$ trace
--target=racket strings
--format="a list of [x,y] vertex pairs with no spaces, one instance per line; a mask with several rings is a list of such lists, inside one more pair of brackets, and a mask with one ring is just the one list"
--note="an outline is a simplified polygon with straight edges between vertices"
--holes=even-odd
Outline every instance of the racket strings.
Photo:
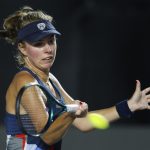
[[38,136],[40,135],[48,129],[50,125],[56,118],[58,116],[63,112],[66,110],[66,106],[59,100],[56,100],[46,88],[38,84],[31,83],[26,85],[20,90],[18,96],[17,94],[17,99],[16,108],[17,116],[20,127],[24,133],[25,133],[32,136]]
[[47,97],[44,92],[42,92],[40,88],[37,86],[32,86],[28,88],[24,91],[24,92],[21,98],[21,107],[24,108],[19,110],[23,112],[26,113],[22,115],[21,113],[20,118],[23,127],[28,133],[32,134],[36,134],[34,135],[41,133],[46,125],[48,120],[47,103]]

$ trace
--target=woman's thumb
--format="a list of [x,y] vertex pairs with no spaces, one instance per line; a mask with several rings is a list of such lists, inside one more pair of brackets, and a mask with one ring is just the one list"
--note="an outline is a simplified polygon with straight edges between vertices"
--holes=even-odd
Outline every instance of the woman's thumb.
[[137,91],[141,91],[141,84],[139,80],[136,80],[136,86],[135,93]]

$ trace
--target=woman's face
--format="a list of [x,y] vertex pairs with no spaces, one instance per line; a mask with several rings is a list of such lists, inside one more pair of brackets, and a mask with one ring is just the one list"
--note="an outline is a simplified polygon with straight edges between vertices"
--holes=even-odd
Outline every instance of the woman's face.
[[26,60],[27,58],[29,62],[30,63],[35,67],[41,70],[45,71],[50,70],[51,66],[52,66],[55,59],[57,46],[56,43],[56,37],[53,35],[46,37],[39,41],[32,43],[32,44],[25,42],[25,49],[24,47],[25,54],[26,58],[25,56],[25,62]]

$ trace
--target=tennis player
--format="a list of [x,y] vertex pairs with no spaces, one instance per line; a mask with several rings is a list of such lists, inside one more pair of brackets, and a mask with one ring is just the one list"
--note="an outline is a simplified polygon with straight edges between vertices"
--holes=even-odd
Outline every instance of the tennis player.
[[[66,92],[51,72],[51,68],[55,60],[57,47],[56,40],[56,36],[59,36],[60,34],[52,24],[52,17],[40,10],[34,10],[30,7],[25,6],[12,14],[5,19],[3,24],[3,28],[0,32],[0,37],[4,39],[9,43],[17,47],[16,52],[15,59],[17,60],[20,70],[14,77],[7,91],[6,96],[6,111],[5,122],[7,137],[7,150],[15,150],[13,149],[22,150],[60,150],[62,138],[65,133],[72,124],[77,128],[83,132],[88,131],[94,129],[90,123],[87,118],[88,110],[88,105],[84,102],[78,101],[80,100],[75,100],[70,96]],[[16,96],[19,90],[26,84],[32,82],[36,82],[44,86],[48,87],[52,94],[54,98],[59,100],[66,104],[70,104],[75,103],[80,106],[75,113],[71,113],[67,112],[60,114],[56,116],[54,122],[50,124],[48,130],[40,137],[34,137],[24,134],[18,125],[16,117],[15,105],[16,101]],[[136,89],[131,98],[127,101],[123,101],[112,107],[101,110],[91,111],[98,114],[101,114],[105,117],[111,122],[120,118],[129,118],[133,112],[137,110],[150,109],[150,107],[148,104],[150,101],[150,96],[148,93],[150,90],[150,88],[148,88],[141,90],[139,80],[136,84]],[[37,102],[32,105],[32,96],[29,103],[27,106],[34,110],[36,109],[36,117],[39,115],[37,106],[42,109],[43,105],[39,105],[39,102]],[[26,110],[22,106],[21,111],[22,115],[26,114]],[[41,116],[41,124],[46,121]],[[46,109],[44,116],[48,115]],[[57,111],[58,108],[54,107]]]

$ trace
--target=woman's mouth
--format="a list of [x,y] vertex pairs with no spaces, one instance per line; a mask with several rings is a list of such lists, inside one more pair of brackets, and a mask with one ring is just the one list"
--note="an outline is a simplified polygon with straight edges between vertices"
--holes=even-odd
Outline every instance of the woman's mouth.
[[42,60],[47,60],[48,61],[53,60],[53,56],[50,56],[45,58]]

